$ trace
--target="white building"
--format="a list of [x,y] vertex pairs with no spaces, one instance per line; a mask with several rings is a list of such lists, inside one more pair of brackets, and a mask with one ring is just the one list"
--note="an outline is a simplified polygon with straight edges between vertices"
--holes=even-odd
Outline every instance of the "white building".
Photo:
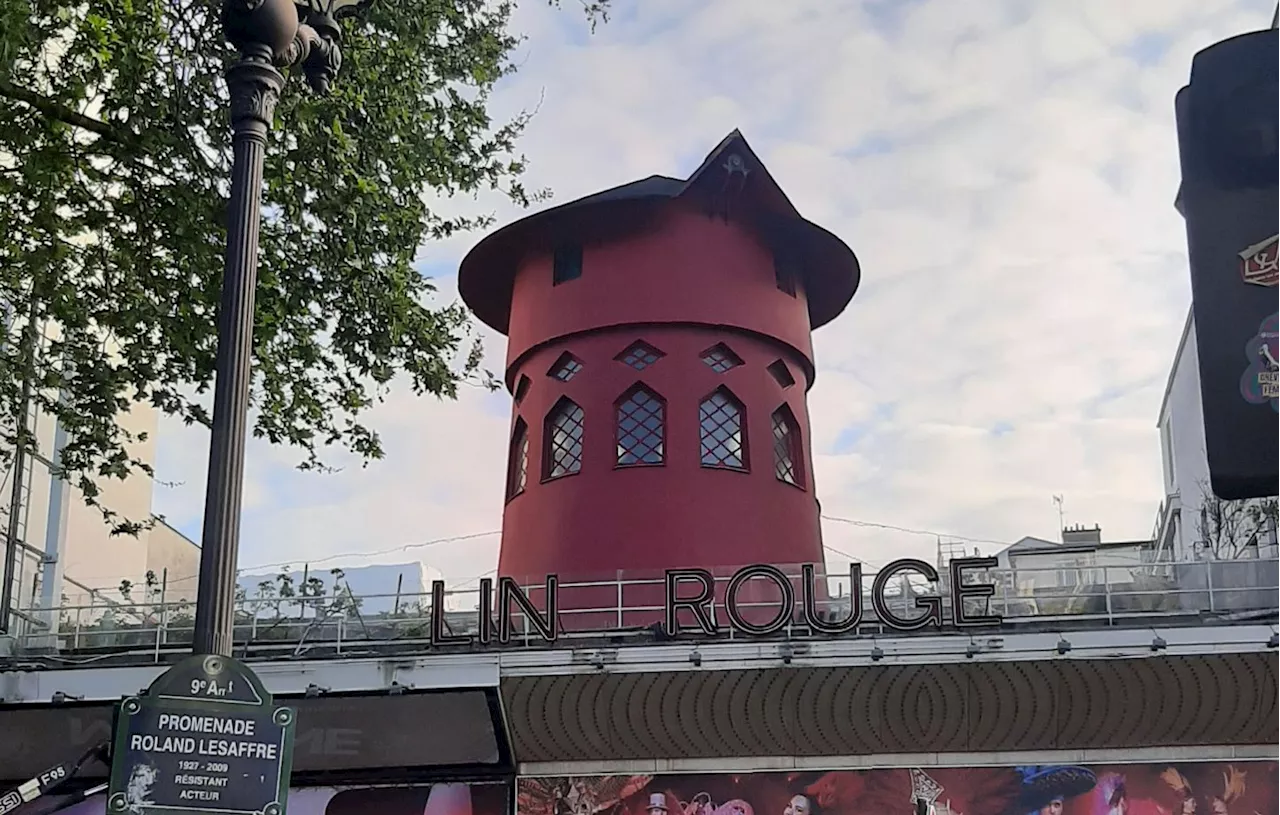
[[1044,592],[1068,592],[1106,585],[1128,584],[1133,581],[1132,572],[1151,561],[1152,541],[1102,542],[1100,526],[1090,528],[1072,527],[1063,530],[1061,543],[1026,536],[995,555],[1000,569],[1006,570],[1019,596],[1029,596]]
[[1258,524],[1249,516],[1259,502],[1223,502],[1213,497],[1210,490],[1195,329],[1192,315],[1189,311],[1169,376],[1158,417],[1162,458],[1164,497],[1157,516],[1153,536],[1162,560],[1182,561],[1203,558],[1226,559],[1278,557],[1275,522]]
[[[23,486],[17,505],[12,507],[13,465],[0,468],[0,554],[7,536],[11,512],[17,511],[17,546],[12,625],[14,631],[92,620],[124,600],[119,589],[125,580],[137,587],[134,597],[140,600],[149,572],[154,575],[157,592],[163,584],[167,601],[194,601],[200,548],[193,542],[152,514],[153,479],[144,472],[134,472],[125,480],[105,478],[99,481],[99,503],[132,522],[153,522],[137,535],[113,535],[99,508],[87,505],[78,487],[54,476],[52,469],[67,436],[52,415],[34,410],[27,425],[37,438],[38,455],[24,457]],[[134,434],[146,433],[146,441],[131,445],[131,455],[154,463],[158,412],[149,405],[137,404],[118,418],[121,425]],[[63,620],[45,610],[63,606]]]

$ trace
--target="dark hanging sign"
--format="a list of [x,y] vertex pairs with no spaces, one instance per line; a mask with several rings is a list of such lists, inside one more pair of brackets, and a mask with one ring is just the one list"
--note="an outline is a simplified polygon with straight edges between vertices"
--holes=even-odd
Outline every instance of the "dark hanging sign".
[[1277,122],[1280,79],[1276,30],[1242,34],[1208,47],[1194,56],[1189,84],[1175,96],[1182,179],[1177,206],[1185,217],[1207,458],[1213,493],[1223,500],[1275,496],[1279,487],[1276,449],[1280,424],[1280,323],[1277,318],[1277,225],[1280,215],[1278,185]]
[[107,804],[107,815],[188,815],[193,812],[215,812],[227,815],[284,815],[289,784],[295,715],[291,708],[275,706],[259,679],[243,664],[227,657],[196,655],[183,660],[156,679],[142,696],[125,698],[117,709],[112,767]]

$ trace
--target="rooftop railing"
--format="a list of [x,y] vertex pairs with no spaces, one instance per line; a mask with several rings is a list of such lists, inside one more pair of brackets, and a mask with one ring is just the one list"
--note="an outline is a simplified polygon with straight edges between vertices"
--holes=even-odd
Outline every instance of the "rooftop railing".
[[[967,573],[965,583],[993,583],[996,594],[990,598],[965,598],[965,613],[1000,615],[1002,631],[1153,625],[1160,621],[1207,626],[1276,616],[1280,562],[1271,559],[1148,563],[1128,565],[1057,565]],[[247,597],[237,604],[235,630],[238,654],[257,657],[300,657],[496,647],[515,648],[549,646],[531,620],[514,605],[506,614],[511,623],[508,642],[500,643],[492,626],[489,643],[482,643],[479,588],[444,591],[435,610],[431,594],[328,595],[319,597]],[[40,621],[15,637],[18,654],[78,653],[157,661],[191,646],[193,605],[159,602],[22,609],[21,619]],[[560,582],[556,643],[602,641],[618,645],[651,643],[668,638],[661,630],[666,586],[663,577],[619,575],[612,579],[573,579]],[[899,575],[882,591],[887,611],[904,619],[921,615],[918,598],[942,597],[942,624],[911,633],[955,632],[950,588],[945,579],[936,583]],[[819,575],[816,614],[826,622],[848,619],[853,597],[849,576]],[[762,580],[752,580],[737,607],[745,615],[769,619],[779,612],[781,591]],[[780,567],[796,587],[794,605],[775,638],[821,637],[805,622],[799,567]],[[860,585],[862,620],[847,636],[893,634],[895,629],[879,617],[870,596],[874,573],[868,573]],[[714,636],[731,639],[752,638],[728,624],[723,593],[730,574],[716,575],[716,594],[710,605],[720,629]],[[523,586],[536,608],[543,609],[544,584]],[[676,617],[685,633],[699,635],[687,608]],[[433,615],[441,618],[433,638]]]

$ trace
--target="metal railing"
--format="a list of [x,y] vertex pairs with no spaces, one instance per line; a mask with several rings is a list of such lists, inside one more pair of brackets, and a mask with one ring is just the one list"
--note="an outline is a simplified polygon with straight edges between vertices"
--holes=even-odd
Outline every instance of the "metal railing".
[[[1145,563],[1129,565],[1047,565],[1035,568],[997,569],[968,575],[969,581],[995,584],[996,595],[989,599],[965,598],[968,614],[1000,614],[1004,630],[1149,625],[1161,619],[1197,624],[1221,624],[1276,615],[1280,562],[1274,559]],[[389,649],[430,649],[433,611],[431,594],[385,594],[336,597],[257,597],[242,599],[236,610],[236,640],[249,654],[272,655],[367,653]],[[160,602],[23,609],[21,618],[42,621],[16,638],[19,652],[123,652],[160,660],[163,653],[191,647],[193,605]],[[664,616],[665,581],[661,576],[633,577],[621,573],[613,579],[561,581],[559,588],[558,641],[605,639],[616,644],[649,643],[662,638],[657,626]],[[906,619],[921,614],[915,600],[925,596],[943,597],[943,631],[953,630],[950,591],[944,580],[934,584],[915,576],[898,576],[884,593],[889,610]],[[478,645],[480,625],[478,588],[444,592],[440,632]],[[844,620],[850,614],[852,591],[848,574],[819,576],[818,614],[826,620]],[[781,592],[763,581],[751,580],[751,599],[737,604],[743,612],[772,617],[777,610]],[[789,624],[775,636],[797,638],[814,636],[804,621],[799,567],[781,567],[797,588]],[[513,634],[505,648],[545,645],[536,628],[514,605],[509,613]],[[878,619],[869,595],[874,573],[862,575],[862,620],[855,633],[876,634],[892,630]],[[728,573],[717,576],[717,593],[711,607],[726,639],[748,636],[729,628],[722,599]],[[539,609],[544,586],[526,584],[525,591]],[[681,625],[692,628],[692,615],[681,614]],[[393,611],[371,612],[371,606],[391,607]]]

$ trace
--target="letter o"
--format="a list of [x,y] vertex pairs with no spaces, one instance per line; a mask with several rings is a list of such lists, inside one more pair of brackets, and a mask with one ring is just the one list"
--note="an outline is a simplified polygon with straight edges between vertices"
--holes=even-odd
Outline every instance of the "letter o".
[[[762,636],[772,634],[784,628],[790,621],[794,609],[795,601],[794,589],[786,575],[777,567],[766,564],[755,564],[743,568],[736,572],[727,584],[725,596],[725,607],[726,613],[733,628],[749,635]],[[772,620],[762,625],[756,625],[743,618],[737,607],[737,593],[746,582],[753,577],[764,577],[775,583],[781,591],[782,596],[779,609]]]

